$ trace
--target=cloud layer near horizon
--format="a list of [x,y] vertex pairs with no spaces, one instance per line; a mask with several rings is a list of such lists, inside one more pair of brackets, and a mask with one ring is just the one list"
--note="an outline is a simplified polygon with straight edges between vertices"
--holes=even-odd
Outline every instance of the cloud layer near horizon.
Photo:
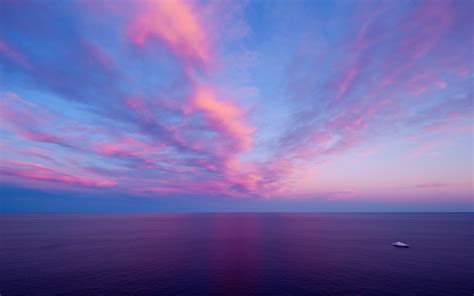
[[474,35],[470,13],[474,7],[471,1],[323,2],[315,1],[237,3],[233,1],[76,1],[60,4],[43,1],[7,1],[0,3],[0,57],[2,82],[0,86],[1,146],[0,172],[2,184],[57,190],[120,192],[133,195],[171,195],[188,194],[233,197],[324,197],[332,199],[356,199],[360,197],[425,196],[442,191],[448,199],[472,196],[472,144],[473,114],[472,91]]

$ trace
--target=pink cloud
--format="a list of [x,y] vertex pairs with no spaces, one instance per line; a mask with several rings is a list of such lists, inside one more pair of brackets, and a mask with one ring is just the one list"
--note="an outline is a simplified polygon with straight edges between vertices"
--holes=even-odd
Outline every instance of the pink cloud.
[[63,138],[51,132],[43,130],[52,125],[54,118],[53,114],[41,107],[20,97],[16,93],[8,92],[0,93],[0,117],[4,128],[22,138],[38,142],[52,143],[64,146],[70,146],[70,144]]
[[338,81],[337,88],[337,94],[335,100],[337,101],[343,97],[346,92],[347,92],[354,82],[360,70],[357,66],[354,65],[347,68],[344,73],[343,73],[340,81]]
[[450,185],[446,183],[422,183],[424,184],[419,184],[415,185],[415,187],[424,188],[433,188],[446,187]]
[[397,82],[397,79],[403,79],[402,74],[415,64],[418,61],[426,56],[435,46],[444,34],[452,24],[453,19],[453,15],[449,5],[448,1],[438,1],[431,3],[422,3],[415,9],[411,13],[407,15],[400,28],[402,39],[398,49],[394,50],[393,56],[389,58],[386,71],[380,87],[384,88]]
[[3,175],[19,177],[23,179],[38,181],[53,182],[64,183],[73,185],[77,185],[89,187],[111,187],[117,184],[113,180],[97,176],[93,177],[89,176],[82,176],[74,174],[66,174],[49,167],[39,164],[25,161],[3,160],[0,166],[0,171]]
[[202,112],[214,129],[224,133],[228,137],[234,140],[234,142],[238,151],[249,149],[252,144],[252,137],[254,130],[246,121],[244,110],[229,100],[218,99],[218,93],[210,86],[198,85],[192,100],[192,104],[191,108],[192,112]]
[[443,89],[447,88],[448,84],[444,81],[442,80],[438,80],[436,83],[439,89]]
[[141,10],[139,15],[134,18],[128,30],[128,35],[135,44],[139,46],[144,46],[147,41],[154,37],[159,38],[166,43],[173,52],[179,56],[182,60],[190,62],[198,62],[199,64],[206,65],[210,63],[212,54],[210,48],[210,39],[207,34],[202,20],[190,1],[183,1],[179,0],[173,1],[155,1],[145,0],[139,2]]
[[[457,86],[453,73],[443,73],[448,65],[465,76],[469,70],[460,66],[463,60],[457,52],[448,55],[438,48],[444,35],[456,20],[452,7],[442,2],[420,3],[392,12],[392,5],[378,5],[349,20],[349,28],[337,36],[337,49],[330,38],[319,38],[319,27],[305,34],[304,48],[286,73],[294,83],[290,88],[288,101],[274,99],[269,93],[280,87],[272,78],[280,76],[278,63],[288,60],[284,56],[293,52],[290,41],[279,57],[265,47],[244,51],[243,58],[228,62],[238,64],[249,79],[258,78],[252,73],[257,56],[263,67],[255,75],[267,75],[269,81],[259,90],[249,86],[241,80],[229,81],[233,71],[225,63],[237,56],[233,51],[241,51],[237,44],[224,42],[247,35],[251,30],[240,13],[245,10],[245,4],[232,2],[157,1],[145,0],[131,3],[82,1],[93,11],[95,5],[106,7],[113,16],[108,15],[97,22],[88,14],[84,14],[84,23],[108,23],[105,29],[125,31],[126,43],[107,39],[108,50],[80,35],[92,30],[77,31],[79,41],[74,43],[71,53],[42,70],[52,86],[38,89],[32,84],[32,91],[45,92],[46,100],[33,103],[12,93],[3,93],[0,102],[2,126],[11,141],[24,146],[15,156],[35,159],[29,164],[9,165],[6,174],[30,180],[102,187],[115,183],[133,192],[140,191],[165,193],[194,192],[238,196],[251,195],[270,196],[288,191],[298,184],[310,184],[314,179],[307,172],[316,172],[320,163],[331,161],[333,156],[358,147],[377,135],[388,131],[396,136],[399,128],[420,131],[451,131],[455,121],[444,115],[451,106],[455,110],[463,107],[463,103],[438,106],[425,112],[426,103],[437,105],[437,100],[422,96],[415,104],[412,96],[445,89],[444,94],[449,95]],[[262,100],[263,109],[276,118],[285,120],[280,126],[288,129],[266,131],[265,123],[274,126],[275,122],[255,120],[262,126],[254,125],[246,108],[237,100],[243,96],[247,100]],[[25,57],[5,43],[0,43],[0,54],[26,68],[36,55]],[[69,110],[53,112],[46,107],[57,102],[48,100],[48,96],[65,99],[58,108],[76,108],[68,100],[76,100],[88,110]],[[415,156],[434,152],[445,144],[425,142],[415,149]],[[170,74],[153,66],[165,60],[164,68],[170,66],[180,73],[162,84],[153,82]],[[71,57],[78,58],[77,64],[85,67],[69,79],[64,79]],[[148,75],[145,83],[131,76],[146,68],[149,57],[153,69],[142,71]],[[378,150],[371,147],[358,152],[363,156],[371,155]],[[174,56],[170,59],[156,48],[163,46]],[[316,42],[306,42],[310,34],[318,35]],[[383,22],[385,12],[391,12],[390,22]],[[35,145],[48,147],[52,150],[33,149]],[[114,61],[107,50],[121,58]],[[52,168],[44,166],[41,162],[56,165]],[[33,81],[44,82],[39,75]],[[298,63],[307,67],[300,71]],[[287,96],[284,90],[276,95]],[[276,30],[275,35],[285,32]]]
[[147,102],[139,97],[135,96],[133,97],[128,98],[125,100],[125,104],[133,110],[140,116],[149,122],[153,120],[153,116],[152,112],[147,104]]
[[39,107],[33,103],[23,99],[15,93],[11,92],[4,92],[0,94],[0,114],[2,118],[6,122],[14,122],[18,124],[24,125],[28,124],[35,125],[40,125],[45,124],[50,121],[51,117],[47,112],[38,112]]
[[417,144],[415,148],[410,152],[409,157],[410,158],[429,156],[435,156],[439,155],[439,150],[444,147],[449,145],[450,144],[455,140],[451,138],[438,138],[428,141],[421,141],[423,142]]
[[29,69],[33,68],[32,67],[25,56],[13,48],[8,44],[4,41],[0,41],[0,53],[6,56],[6,57],[19,64],[23,67]]
[[463,64],[464,65],[458,65],[456,69],[456,72],[459,77],[463,77],[470,73],[474,67],[474,66],[471,66]]
[[86,51],[105,72],[111,73],[115,70],[117,66],[115,62],[107,52],[101,47],[99,45],[87,40],[82,40],[81,44],[82,43]]
[[[27,157],[31,157],[52,163],[58,165],[59,163],[55,158],[51,156],[52,154],[53,156],[54,152],[43,148],[32,146],[28,147],[26,147],[19,150],[20,154]],[[11,150],[11,147],[7,148]]]
[[373,147],[367,147],[363,149],[360,151],[360,155],[365,157],[373,155],[378,153],[379,151],[380,153],[380,147],[375,147],[371,146]]
[[147,156],[159,151],[163,145],[152,145],[142,141],[140,141],[130,136],[125,136],[117,141],[99,142],[93,145],[95,151],[102,155],[109,156],[120,156],[124,157],[133,156]]
[[437,121],[428,123],[423,127],[423,131],[435,133],[436,132],[444,132],[448,131],[454,134],[463,134],[472,132],[474,126],[471,121],[470,113],[465,114],[458,112],[450,112],[446,114],[441,118]]

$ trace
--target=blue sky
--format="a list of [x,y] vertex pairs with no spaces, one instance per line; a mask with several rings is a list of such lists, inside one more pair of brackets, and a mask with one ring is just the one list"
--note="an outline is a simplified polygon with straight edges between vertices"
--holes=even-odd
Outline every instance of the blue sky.
[[472,210],[473,186],[473,107],[472,100],[473,58],[472,1],[193,1],[101,1],[83,0],[59,2],[6,0],[0,4],[0,50],[0,179],[4,211],[246,211],[309,210],[313,211],[434,210]]

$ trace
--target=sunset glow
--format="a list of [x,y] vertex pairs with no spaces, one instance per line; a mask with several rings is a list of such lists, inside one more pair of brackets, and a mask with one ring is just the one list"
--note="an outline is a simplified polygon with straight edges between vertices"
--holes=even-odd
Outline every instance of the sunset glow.
[[[387,202],[429,209],[432,204],[455,205],[457,209],[473,207],[473,76],[474,72],[472,16],[474,1],[249,1],[123,0],[117,1],[5,1],[0,2],[0,183],[3,188],[57,194],[75,199],[85,196],[112,203],[116,195],[134,197],[131,203],[164,199],[177,209],[186,208],[183,203],[192,202],[190,209],[203,209],[214,203],[232,205],[227,209],[239,209],[239,204],[248,204],[251,209],[272,209],[273,202],[313,204],[312,210],[318,210],[318,201],[327,208],[344,202],[342,209],[371,209],[372,205]],[[213,197],[201,204],[202,196]]]

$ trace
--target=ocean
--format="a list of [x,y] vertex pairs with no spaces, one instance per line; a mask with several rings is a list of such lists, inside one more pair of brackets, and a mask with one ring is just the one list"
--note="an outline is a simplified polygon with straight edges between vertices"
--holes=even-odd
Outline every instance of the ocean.
[[[108,214],[0,214],[0,296],[22,295],[285,295],[474,295],[474,214],[470,213],[204,213]],[[410,243],[409,249],[396,248],[390,244],[395,241]]]

